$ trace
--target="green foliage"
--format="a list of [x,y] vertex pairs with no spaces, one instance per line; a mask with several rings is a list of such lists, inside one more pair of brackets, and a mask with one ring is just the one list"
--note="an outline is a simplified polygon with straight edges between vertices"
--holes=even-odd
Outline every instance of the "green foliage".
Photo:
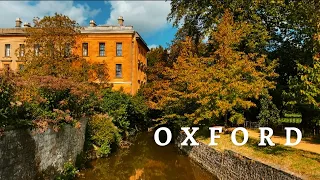
[[[238,23],[245,23],[251,30],[241,41],[237,46],[237,49],[246,53],[257,53],[260,55],[266,55],[266,62],[277,60],[279,64],[275,70],[278,75],[276,89],[270,92],[274,102],[278,109],[282,111],[287,109],[298,111],[304,116],[302,123],[308,126],[312,126],[312,123],[305,123],[305,121],[312,121],[315,117],[320,115],[317,106],[313,105],[317,103],[317,88],[313,88],[306,84],[301,79],[301,66],[312,66],[314,63],[313,57],[318,53],[320,48],[319,37],[320,1],[311,1],[307,0],[295,1],[286,1],[282,0],[278,1],[261,0],[245,1],[240,0],[220,1],[201,1],[173,0],[171,3],[171,11],[168,16],[168,20],[173,22],[173,26],[180,26],[172,45],[170,51],[177,55],[176,47],[181,47],[181,41],[190,36],[193,42],[192,53],[201,56],[209,57],[218,46],[216,42],[211,43],[213,39],[212,32],[216,30],[216,25],[220,23],[224,12],[227,8],[234,16],[234,21]],[[200,46],[204,44],[201,42],[204,37],[208,38],[207,50],[202,54]],[[283,104],[284,100],[288,103]]]
[[97,153],[98,157],[107,156],[111,151],[111,145],[118,145],[121,140],[121,136],[118,128],[113,124],[112,119],[112,118],[107,115],[94,115],[89,121],[88,125],[89,139],[95,148],[95,149]]
[[0,89],[2,90],[1,97],[2,95],[0,109],[1,114],[0,117],[0,125],[3,126],[11,125],[16,126],[24,126],[24,125],[37,127],[40,132],[44,131],[49,127],[53,127],[54,130],[58,131],[63,124],[71,124],[80,128],[80,124],[77,120],[84,116],[93,114],[97,105],[96,87],[86,82],[75,82],[69,79],[58,78],[50,76],[33,76],[29,79],[18,76],[2,77],[1,75],[1,80]]
[[18,90],[13,74],[9,74],[11,75],[9,76],[0,75],[0,127],[4,127],[8,125],[15,126],[17,126],[15,127],[29,125],[31,124],[29,120],[28,119],[24,119],[26,113],[26,109],[24,104],[20,101],[21,100],[16,98],[16,94]]
[[104,90],[102,94],[102,99],[100,103],[101,112],[109,114],[112,118],[113,123],[117,126],[122,134],[127,132],[134,128],[144,126],[147,122],[147,113],[148,109],[144,101],[143,97],[139,96],[135,96],[133,97],[129,95],[119,91]]
[[14,98],[15,87],[14,83],[9,77],[5,76],[0,76],[0,125],[5,121],[7,121],[10,117],[11,119],[12,111],[10,102],[11,103],[12,103]]
[[229,120],[229,121],[238,125],[243,124],[244,124],[245,120],[244,115],[238,112],[232,112],[230,117]]
[[302,119],[301,123],[303,128],[311,130],[310,128],[314,126],[317,122],[317,120],[320,114],[320,85],[319,87],[320,81],[320,69],[319,54],[314,57],[313,65],[303,65],[299,63],[297,68],[299,73],[294,77],[290,77],[289,83],[289,90],[283,93],[286,98],[286,105],[291,107],[295,107],[302,115]]
[[261,108],[260,107],[260,112],[257,118],[258,118],[260,126],[264,127],[265,126],[271,127],[275,127],[279,124],[280,116],[280,112],[270,98],[270,97],[263,96],[260,100],[260,104]]
[[167,50],[165,49],[161,46],[158,47],[154,48],[152,48],[149,53],[148,51],[147,58],[148,60],[147,64],[148,62],[148,67],[152,67],[155,66],[156,63],[160,61],[164,61],[167,60],[167,55],[168,57]]
[[63,171],[61,175],[55,178],[57,180],[73,180],[76,176],[78,173],[77,167],[76,169],[73,164],[71,163],[73,162],[67,162],[64,165],[64,167]]
[[[265,45],[268,39],[268,35],[267,28],[264,23],[271,21],[268,19],[264,19],[271,15],[270,9],[274,9],[280,5],[280,2],[270,2],[266,0],[243,1],[239,0],[221,1],[204,1],[198,0],[194,1],[180,0],[173,0],[171,3],[171,11],[168,16],[168,20],[173,22],[174,26],[178,27],[179,23],[183,25],[178,31],[176,37],[178,39],[183,39],[188,36],[191,37],[196,49],[200,49],[198,47],[203,37],[208,36],[210,41],[210,36],[216,24],[220,22],[225,10],[228,9],[234,16],[235,22],[246,22],[250,27],[251,25],[253,31],[244,39],[242,41],[241,51],[252,52],[263,51]],[[196,54],[201,54],[197,50]]]

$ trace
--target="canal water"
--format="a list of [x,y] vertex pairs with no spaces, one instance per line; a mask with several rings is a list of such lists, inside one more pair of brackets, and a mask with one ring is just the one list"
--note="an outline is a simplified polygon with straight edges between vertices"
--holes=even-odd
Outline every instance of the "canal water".
[[118,150],[109,157],[95,160],[89,163],[89,167],[81,171],[82,177],[79,179],[92,180],[216,180],[216,178],[211,174],[189,159],[186,155],[182,154],[173,144],[163,147],[159,146],[154,142],[153,133],[141,133],[136,135],[132,141],[134,143],[128,148]]

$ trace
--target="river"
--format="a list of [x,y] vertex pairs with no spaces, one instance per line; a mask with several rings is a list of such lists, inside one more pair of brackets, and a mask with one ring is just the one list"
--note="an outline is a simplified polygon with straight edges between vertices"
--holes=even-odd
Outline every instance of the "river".
[[81,171],[82,177],[78,179],[95,180],[218,180],[214,176],[189,159],[186,155],[182,154],[173,144],[163,147],[158,146],[153,139],[153,133],[140,133],[132,140],[133,144],[128,148],[119,149],[107,158],[103,158],[91,161],[86,169]]

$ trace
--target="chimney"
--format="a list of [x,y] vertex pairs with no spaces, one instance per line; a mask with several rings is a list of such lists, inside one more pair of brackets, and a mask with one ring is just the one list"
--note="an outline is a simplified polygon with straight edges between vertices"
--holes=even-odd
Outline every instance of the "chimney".
[[90,27],[96,27],[96,24],[94,20],[90,20]]
[[25,22],[24,25],[25,28],[30,27],[31,27],[30,23]]
[[121,26],[125,25],[123,24],[124,22],[124,20],[122,16],[119,16],[118,20],[118,24]]
[[21,27],[22,22],[20,18],[17,18],[15,22],[16,22],[16,26],[14,27]]

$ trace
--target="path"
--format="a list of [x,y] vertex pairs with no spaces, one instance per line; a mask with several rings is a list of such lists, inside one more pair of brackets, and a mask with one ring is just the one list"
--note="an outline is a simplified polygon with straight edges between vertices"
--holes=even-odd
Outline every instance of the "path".
[[[298,145],[291,147],[294,148],[303,150],[320,154],[320,144],[314,144],[307,141],[301,140],[301,141]],[[286,141],[286,138],[281,136],[273,135],[271,139],[275,143],[284,145]],[[248,130],[249,134],[249,137],[257,139],[260,139],[260,133],[254,130]],[[293,143],[295,141],[295,137],[291,138]]]

